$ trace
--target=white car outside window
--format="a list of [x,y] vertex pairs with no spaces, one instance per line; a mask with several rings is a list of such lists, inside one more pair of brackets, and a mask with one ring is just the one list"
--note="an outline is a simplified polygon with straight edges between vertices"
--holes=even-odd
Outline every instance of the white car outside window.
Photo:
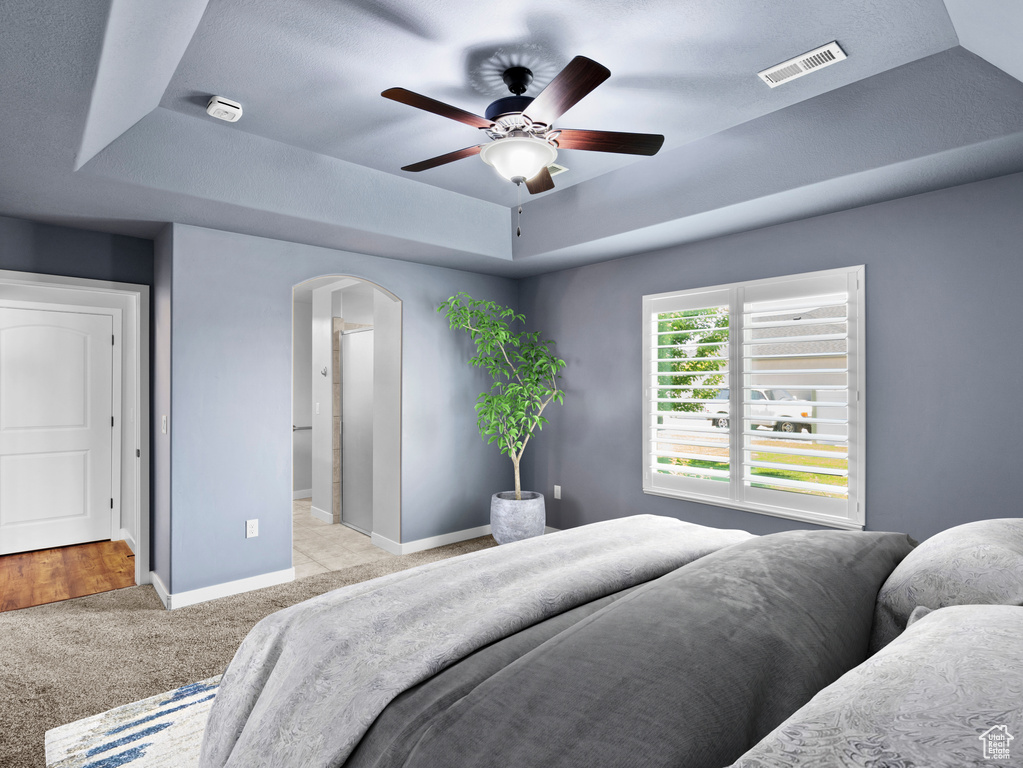
[[[800,406],[789,404],[797,402],[797,398],[784,389],[750,389],[749,393],[751,402],[751,421],[756,426],[763,426],[782,432],[799,432],[804,429],[808,432],[812,431],[811,425],[801,420],[810,417],[809,411],[799,411]],[[727,429],[729,422],[729,389],[721,389],[714,398],[715,402],[706,404],[703,409],[710,413],[712,426]]]

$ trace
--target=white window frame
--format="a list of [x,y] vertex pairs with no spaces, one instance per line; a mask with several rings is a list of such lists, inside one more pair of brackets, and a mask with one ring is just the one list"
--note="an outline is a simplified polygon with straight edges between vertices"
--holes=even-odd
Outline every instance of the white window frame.
[[[865,454],[866,396],[864,297],[865,268],[861,265],[851,267],[643,296],[642,304],[643,329],[642,333],[643,449],[642,468],[644,493],[699,502],[843,529],[862,529],[865,524]],[[743,367],[744,305],[749,292],[762,301],[776,291],[784,295],[796,281],[804,281],[808,287],[816,283],[833,283],[844,277],[848,293],[848,348],[847,352],[848,420],[848,499],[842,500],[750,488],[744,485],[743,401],[742,394],[748,375]],[[651,337],[656,324],[652,317],[660,313],[716,305],[729,307],[728,375],[722,387],[729,387],[729,420],[730,482],[715,483],[653,472],[651,468],[654,445],[653,423],[658,414],[652,377],[656,364]]]

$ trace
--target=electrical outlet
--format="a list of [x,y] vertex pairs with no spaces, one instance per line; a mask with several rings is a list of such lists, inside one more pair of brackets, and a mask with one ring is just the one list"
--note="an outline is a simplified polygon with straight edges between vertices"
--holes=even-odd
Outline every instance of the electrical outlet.
[[554,485],[554,500],[561,500],[561,485]]
[[258,519],[246,520],[246,538],[258,537]]

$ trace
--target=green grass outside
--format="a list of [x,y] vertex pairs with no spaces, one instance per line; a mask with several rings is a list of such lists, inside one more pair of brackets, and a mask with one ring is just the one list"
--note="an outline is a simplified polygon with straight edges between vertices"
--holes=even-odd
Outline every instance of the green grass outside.
[[[839,469],[848,469],[848,458],[827,458],[774,453],[767,450],[757,450],[752,453],[752,460],[757,461]],[[836,486],[847,489],[847,478],[842,476],[823,474],[810,471],[784,470],[769,468],[754,468],[753,474],[766,479],[771,477]],[[683,459],[668,457],[660,457],[658,463],[687,467],[728,470],[729,466],[727,461]],[[774,488],[787,491],[834,498],[844,498],[845,494],[820,491],[804,491],[765,484],[754,483],[753,487]],[[840,447],[817,444],[812,444],[813,449],[841,451]],[[701,475],[690,475],[697,478]],[[724,478],[711,478],[724,480]]]

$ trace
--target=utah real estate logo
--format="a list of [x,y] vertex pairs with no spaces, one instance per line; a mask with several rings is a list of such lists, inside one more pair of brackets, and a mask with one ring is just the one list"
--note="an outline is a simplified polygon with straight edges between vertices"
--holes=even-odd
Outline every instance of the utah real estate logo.
[[1014,738],[1009,732],[1006,725],[998,725],[989,729],[978,737],[983,743],[983,758],[989,760],[1010,760],[1010,751],[1009,744]]

